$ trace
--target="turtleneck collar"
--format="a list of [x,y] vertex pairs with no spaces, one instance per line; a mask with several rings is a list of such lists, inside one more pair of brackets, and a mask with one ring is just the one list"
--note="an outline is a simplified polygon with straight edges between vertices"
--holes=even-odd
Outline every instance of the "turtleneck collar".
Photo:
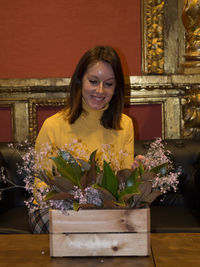
[[101,117],[104,111],[108,108],[109,104],[107,104],[104,108],[100,109],[96,110],[98,109],[93,109],[88,105],[84,99],[83,97],[82,99],[82,106],[84,110],[85,110],[87,114],[91,114],[92,113],[96,115],[97,116],[99,116],[99,119]]

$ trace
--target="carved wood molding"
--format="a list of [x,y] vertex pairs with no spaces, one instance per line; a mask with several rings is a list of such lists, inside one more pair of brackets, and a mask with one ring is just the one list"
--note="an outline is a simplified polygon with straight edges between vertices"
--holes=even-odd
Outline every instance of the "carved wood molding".
[[0,89],[0,93],[10,93],[8,94],[15,93],[38,93],[42,92],[44,93],[59,92],[57,91],[67,93],[69,90],[67,85],[65,86],[54,86],[48,85],[46,86],[32,86],[26,87],[28,86],[10,87],[1,87]]
[[200,135],[200,86],[198,85],[196,86],[192,86],[187,92],[184,97],[185,101],[185,102],[182,106],[183,118],[184,122],[183,133],[184,138],[199,137]]
[[149,74],[164,74],[164,7],[165,3],[164,0],[142,0],[143,9],[142,7],[143,37],[143,69],[144,73]]

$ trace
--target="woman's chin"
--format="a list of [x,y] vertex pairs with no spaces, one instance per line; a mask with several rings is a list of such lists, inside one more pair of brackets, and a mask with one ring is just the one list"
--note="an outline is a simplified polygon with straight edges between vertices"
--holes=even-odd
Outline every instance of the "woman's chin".
[[105,107],[105,103],[101,102],[93,101],[89,103],[88,103],[91,109],[98,110],[99,110]]
[[89,107],[91,107],[91,109],[98,110],[102,109],[104,106],[97,105],[93,105]]

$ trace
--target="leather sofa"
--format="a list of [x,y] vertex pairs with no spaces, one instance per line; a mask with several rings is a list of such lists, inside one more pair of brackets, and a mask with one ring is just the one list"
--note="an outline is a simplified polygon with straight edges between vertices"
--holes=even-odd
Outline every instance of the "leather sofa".
[[[176,171],[180,166],[182,170],[179,180],[178,190],[175,192],[172,191],[154,201],[150,207],[151,213],[151,232],[159,233],[172,232],[200,232],[200,139],[186,139],[176,140],[165,140],[167,150],[171,151],[171,159],[174,165]],[[135,154],[145,154],[151,141],[135,141]]]
[[[196,139],[172,140],[165,140],[166,148],[172,152],[171,157],[176,170],[180,165],[182,169],[178,190],[175,192],[169,192],[166,195],[155,200],[150,207],[151,213],[151,232],[159,233],[162,232],[200,232],[200,140]],[[28,221],[28,211],[24,204],[24,201],[28,196],[27,192],[22,188],[15,188],[13,189],[4,191],[2,199],[0,201],[0,233],[6,234],[11,233],[31,233]],[[18,164],[22,163],[21,153],[23,153],[16,143],[15,148],[8,147],[8,143],[0,143],[0,167],[4,166],[6,170],[6,175],[13,181],[19,185],[23,185],[24,174],[18,174],[16,171],[16,163]],[[145,154],[149,146],[152,141],[148,140],[137,140],[135,143],[135,155],[141,154]],[[0,187],[4,189],[5,185],[1,180]]]
[[[23,188],[12,188],[14,189],[5,190],[1,196],[0,205],[0,233],[15,233],[13,234],[22,233],[20,234],[32,233],[29,227],[28,216],[28,212],[23,201],[29,197],[27,191]],[[4,173],[7,177],[10,180],[16,184],[23,187],[24,185],[24,174],[18,174],[17,169],[17,165],[23,163],[21,155],[25,152],[16,144],[16,148],[9,147],[9,143],[0,143],[0,169],[3,165],[4,169]],[[4,188],[9,185],[0,180],[0,188]]]

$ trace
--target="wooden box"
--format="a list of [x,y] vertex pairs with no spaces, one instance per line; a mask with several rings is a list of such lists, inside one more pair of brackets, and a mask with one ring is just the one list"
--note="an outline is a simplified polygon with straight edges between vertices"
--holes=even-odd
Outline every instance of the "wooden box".
[[150,212],[148,207],[143,209],[112,209],[108,210],[104,209],[94,210],[80,210],[77,212],[72,210],[68,211],[68,215],[64,214],[58,210],[50,210],[50,254],[52,257],[79,256],[146,256],[150,254]]

